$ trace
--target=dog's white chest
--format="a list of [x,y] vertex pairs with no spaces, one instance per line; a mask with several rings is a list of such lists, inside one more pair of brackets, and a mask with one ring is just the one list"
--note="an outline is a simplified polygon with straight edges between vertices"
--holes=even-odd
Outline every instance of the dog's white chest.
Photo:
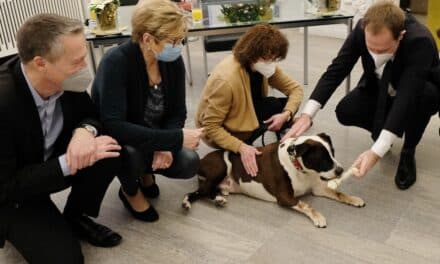
[[239,184],[241,193],[245,194],[249,196],[263,200],[272,202],[276,202],[278,200],[273,196],[264,188],[263,184],[254,181],[248,182],[244,182],[240,180]]
[[296,197],[301,196],[305,194],[310,192],[313,185],[313,184],[310,180],[310,178],[298,171],[293,172],[296,175],[289,175],[290,178],[292,182],[292,187],[294,191],[294,196]]

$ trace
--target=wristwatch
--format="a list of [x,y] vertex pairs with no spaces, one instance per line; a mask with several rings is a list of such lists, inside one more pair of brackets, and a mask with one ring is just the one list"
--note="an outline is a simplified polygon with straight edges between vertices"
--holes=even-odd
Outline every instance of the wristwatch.
[[87,124],[83,124],[79,127],[82,128],[86,129],[89,132],[95,137],[98,135],[98,131],[97,130],[94,126]]

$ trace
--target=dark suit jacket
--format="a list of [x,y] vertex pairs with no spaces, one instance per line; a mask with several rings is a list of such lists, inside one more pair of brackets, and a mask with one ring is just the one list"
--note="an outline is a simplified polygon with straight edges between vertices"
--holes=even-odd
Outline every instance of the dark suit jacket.
[[[0,213],[7,206],[23,203],[27,200],[46,199],[52,193],[67,187],[58,159],[58,156],[64,154],[70,141],[74,129],[84,123],[92,124],[100,131],[100,124],[93,119],[96,115],[94,107],[90,98],[86,92],[82,93],[65,92],[60,98],[64,120],[63,129],[55,143],[53,156],[44,162],[44,138],[42,132],[40,119],[38,111],[21,69],[18,57],[14,58],[0,66]],[[0,247],[4,240],[0,230]],[[2,217],[0,217],[0,228],[2,224]]]
[[107,52],[101,61],[92,89],[92,97],[97,106],[100,117],[106,132],[116,139],[121,145],[129,145],[151,151],[161,150],[166,151],[175,151],[181,148],[183,140],[183,135],[181,129],[184,125],[186,117],[185,90],[185,68],[181,57],[174,62],[159,62],[159,66],[163,84],[165,88],[165,112],[160,125],[161,129],[152,129],[144,126],[145,97],[144,92],[148,87],[148,76],[146,72],[146,66],[139,45],[128,41],[123,44]]
[[[391,77],[391,82],[394,88],[397,92],[394,102],[387,117],[383,128],[399,136],[402,136],[405,128],[405,122],[412,100],[422,93],[428,74],[440,64],[438,52],[436,45],[431,34],[427,28],[421,24],[411,15],[407,14],[405,25],[406,32],[395,55],[393,62]],[[310,98],[320,102],[323,107],[330,97],[343,80],[352,70],[360,56],[364,72],[357,86],[362,89],[367,89],[373,92],[377,91],[378,87],[378,80],[375,73],[375,67],[374,62],[366,47],[364,31],[361,25],[362,19],[345,41],[337,56],[320,79]]]

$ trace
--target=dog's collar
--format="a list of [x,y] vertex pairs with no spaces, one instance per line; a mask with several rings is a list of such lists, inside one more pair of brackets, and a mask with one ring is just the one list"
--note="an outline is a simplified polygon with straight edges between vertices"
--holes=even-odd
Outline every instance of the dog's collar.
[[293,164],[297,170],[304,171],[304,168],[303,167],[297,158],[293,159],[292,162]]

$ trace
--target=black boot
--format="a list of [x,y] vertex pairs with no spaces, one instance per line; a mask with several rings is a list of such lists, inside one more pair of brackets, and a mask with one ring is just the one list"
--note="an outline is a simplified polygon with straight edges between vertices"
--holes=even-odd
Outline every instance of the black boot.
[[415,149],[403,149],[401,153],[400,160],[395,178],[395,182],[397,187],[402,190],[408,189],[410,187],[415,183],[416,179],[416,168],[415,153]]

